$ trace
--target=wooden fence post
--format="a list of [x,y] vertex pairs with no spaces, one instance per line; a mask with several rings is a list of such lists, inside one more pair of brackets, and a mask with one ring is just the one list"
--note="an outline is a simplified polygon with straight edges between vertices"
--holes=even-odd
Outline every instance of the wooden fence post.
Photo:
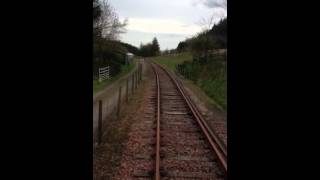
[[117,115],[118,119],[120,116],[120,110],[121,106],[120,108],[121,102],[121,88],[122,88],[120,85],[119,90],[118,102]]
[[129,78],[127,78],[126,83],[126,101],[128,104],[128,93],[129,89],[128,91],[129,86],[128,88],[129,84]]
[[102,139],[102,100],[99,100],[99,110],[98,114],[99,112],[98,121],[98,133],[97,131],[98,139],[98,143],[100,146]]
[[132,89],[131,87],[132,94],[133,96],[134,90],[134,72],[132,75]]
[[140,82],[142,79],[142,64],[140,64]]
[[135,80],[136,84],[135,82],[135,88],[137,88],[137,71],[135,71]]

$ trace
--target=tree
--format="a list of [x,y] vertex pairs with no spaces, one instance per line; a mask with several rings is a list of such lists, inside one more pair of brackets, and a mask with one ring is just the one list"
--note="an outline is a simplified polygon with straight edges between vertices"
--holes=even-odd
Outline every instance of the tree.
[[120,34],[125,32],[125,27],[128,21],[120,22],[117,14],[114,10],[110,4],[108,0],[93,0],[93,67],[94,77],[97,77],[98,68],[106,66],[111,66],[110,72],[113,76],[121,71],[121,65],[125,64],[125,55],[129,48],[134,51],[135,50],[131,46],[127,45],[128,49],[127,50],[126,46],[117,40],[119,35]]
[[185,51],[186,51],[188,45],[187,42],[179,42],[179,43],[176,49],[178,53],[179,51],[179,53]]
[[160,49],[158,41],[156,37],[154,37],[152,41],[152,55],[156,56],[157,55],[160,53]]
[[203,44],[204,58],[206,62],[208,55],[209,50],[213,47],[210,45],[212,45],[210,41],[212,37],[211,38],[211,34],[209,34],[209,32],[214,25],[214,15],[211,15],[208,19],[202,18],[200,22],[199,23],[202,27],[203,31],[200,36],[201,36],[201,39],[203,39]]
[[101,14],[100,4],[99,4],[98,0],[93,0],[93,21],[96,22],[100,16]]
[[127,25],[128,21],[128,19],[125,19],[124,22],[120,22],[120,21],[117,14],[114,10],[110,4],[108,0],[104,0],[100,2],[101,11],[101,15],[99,16],[97,21],[95,22],[94,23],[95,28],[99,29],[100,32],[102,37],[108,40],[115,40],[117,39],[119,34],[126,32],[125,27]]
[[151,43],[148,43],[144,45],[145,44],[140,44],[140,53],[138,53],[142,56],[148,57],[151,56],[155,56],[160,54],[160,49],[158,41],[155,36],[155,39],[154,37]]

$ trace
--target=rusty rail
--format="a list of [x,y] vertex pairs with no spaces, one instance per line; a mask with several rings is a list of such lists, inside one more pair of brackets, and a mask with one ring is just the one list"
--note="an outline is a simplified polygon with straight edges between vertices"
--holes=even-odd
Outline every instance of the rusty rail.
[[156,157],[155,166],[156,168],[154,176],[156,180],[160,180],[160,88],[159,77],[157,72],[153,65],[151,64],[153,70],[156,76],[157,92],[157,119],[156,136]]

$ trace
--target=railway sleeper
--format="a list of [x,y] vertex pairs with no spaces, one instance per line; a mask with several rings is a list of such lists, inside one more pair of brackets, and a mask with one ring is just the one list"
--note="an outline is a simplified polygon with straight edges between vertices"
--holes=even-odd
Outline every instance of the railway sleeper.
[[153,171],[139,170],[134,170],[133,176],[137,178],[137,177],[148,178],[152,178],[154,173]]
[[189,178],[193,179],[198,178],[202,179],[205,178],[213,178],[217,177],[215,175],[211,173],[195,172],[179,172],[172,171],[164,173],[163,172],[163,176],[167,177],[180,178]]

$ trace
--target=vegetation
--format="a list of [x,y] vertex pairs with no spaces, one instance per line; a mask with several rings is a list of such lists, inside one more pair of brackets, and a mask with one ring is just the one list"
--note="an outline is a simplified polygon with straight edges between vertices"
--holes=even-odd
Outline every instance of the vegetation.
[[200,87],[203,91],[225,110],[227,109],[227,64],[225,60],[225,56],[221,55],[210,55],[206,63],[203,63],[203,61],[186,61],[181,64],[181,72],[186,78],[191,80],[195,84]]
[[127,24],[127,20],[120,22],[117,14],[113,9],[109,2],[106,0],[101,1],[97,0],[93,0],[93,76],[96,81],[98,77],[98,69],[106,66],[110,66],[110,75],[113,77],[119,74],[125,65],[125,60],[127,52],[132,52],[130,53],[137,54],[138,48],[133,46],[126,43],[122,43],[117,39],[120,34],[125,32],[125,27]]
[[215,25],[212,26],[212,20],[207,20],[210,22],[206,22],[213,28],[208,28],[206,29],[202,32],[193,37],[180,42],[176,48],[177,52],[184,52],[189,51],[193,52],[193,55],[199,57],[207,56],[208,55],[210,50],[215,49],[226,49],[227,47],[227,18],[220,20],[220,22]]
[[160,48],[157,38],[155,37],[152,41],[152,42],[145,45],[141,44],[140,47],[140,51],[139,55],[146,57],[155,56],[159,55],[160,53]]
[[173,71],[175,70],[177,65],[180,64],[181,64],[185,61],[192,61],[192,57],[191,53],[187,52],[183,52],[185,53],[178,54],[177,56],[172,55],[160,56],[154,57],[153,60],[154,61],[167,67],[171,70]]

